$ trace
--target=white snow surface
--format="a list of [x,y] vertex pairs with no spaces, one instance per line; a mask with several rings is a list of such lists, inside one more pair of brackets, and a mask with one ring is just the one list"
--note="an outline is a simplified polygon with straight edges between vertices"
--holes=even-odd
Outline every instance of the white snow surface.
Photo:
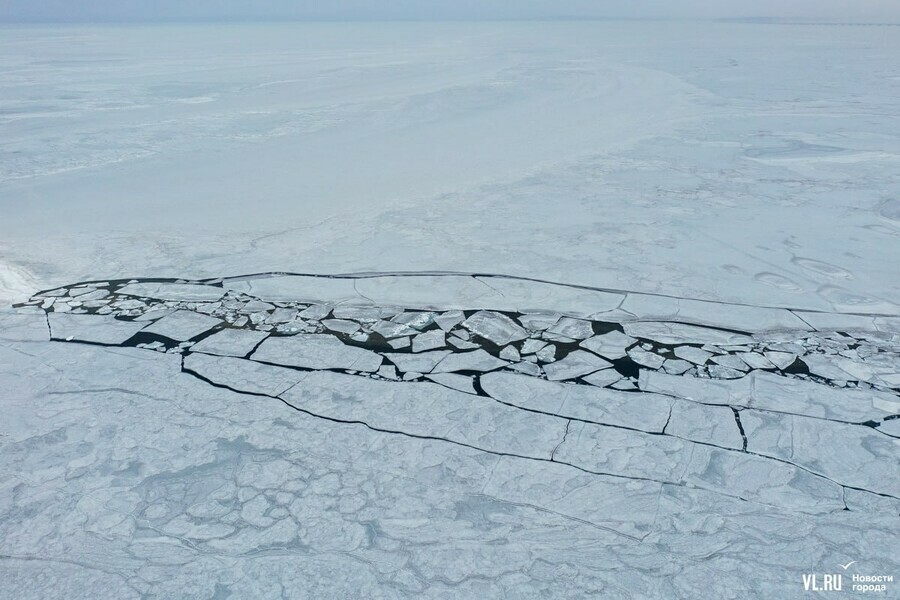
[[705,23],[410,23],[0,27],[0,598],[583,598],[803,598],[803,573],[852,573],[899,576],[900,338],[900,118],[897,28]]
[[900,79],[894,76],[900,40],[892,28],[693,23],[528,23],[203,25],[4,27],[0,39],[4,68],[0,85],[0,301],[19,301],[35,290],[80,280],[144,276],[199,277],[277,270],[320,272],[439,270],[495,272],[610,288],[667,293],[675,296],[834,311],[892,313],[899,301],[900,211],[895,174],[900,166]]

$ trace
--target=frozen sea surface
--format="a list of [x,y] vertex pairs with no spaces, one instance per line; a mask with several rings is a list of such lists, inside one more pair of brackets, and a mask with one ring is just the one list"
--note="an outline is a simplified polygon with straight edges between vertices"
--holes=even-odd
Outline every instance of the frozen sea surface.
[[900,576],[900,270],[900,75],[900,28],[596,22],[587,23],[0,27],[0,578],[0,598],[539,598],[803,598],[803,573],[851,574]]
[[[900,503],[900,319],[761,308],[738,327],[729,311],[681,314],[674,320],[656,320],[672,299],[625,292],[618,301],[643,307],[632,313],[608,304],[609,294],[585,295],[585,289],[490,277],[477,278],[487,291],[472,299],[466,277],[335,277],[327,287],[314,277],[263,275],[211,281],[103,281],[48,290],[0,315],[0,377],[6,394],[0,436],[0,598],[109,597],[472,598],[644,598],[801,597],[802,574],[856,561],[852,576],[896,573]],[[443,280],[442,298],[403,306],[402,299],[435,280]],[[561,312],[533,308],[547,296],[580,300]],[[319,302],[285,299],[291,288],[319,288]]]
[[900,79],[896,71],[900,39],[897,28],[722,24],[597,22],[593,23],[371,24],[4,28],[0,37],[0,262],[0,295],[7,301],[22,300],[35,290],[88,278],[145,276],[206,277],[262,271],[338,272],[428,270],[501,273],[705,299],[817,309],[885,312],[900,301],[900,209],[896,174],[900,168]]

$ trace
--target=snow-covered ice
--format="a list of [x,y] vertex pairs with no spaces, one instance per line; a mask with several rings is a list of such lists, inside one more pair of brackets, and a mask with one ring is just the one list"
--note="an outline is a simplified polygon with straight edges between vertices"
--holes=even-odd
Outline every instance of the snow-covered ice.
[[898,575],[900,423],[900,208],[896,176],[900,150],[897,28],[745,23],[495,23],[4,26],[0,30],[0,500],[0,597],[232,598],[589,597],[644,598],[801,597],[801,573],[829,573],[853,560],[848,573]]

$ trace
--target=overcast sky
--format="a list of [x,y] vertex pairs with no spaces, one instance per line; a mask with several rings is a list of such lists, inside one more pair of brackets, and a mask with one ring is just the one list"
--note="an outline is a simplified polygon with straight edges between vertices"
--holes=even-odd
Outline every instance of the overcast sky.
[[0,0],[0,21],[133,21],[279,19],[521,19],[572,17],[680,18],[781,17],[821,20],[900,21],[900,0]]

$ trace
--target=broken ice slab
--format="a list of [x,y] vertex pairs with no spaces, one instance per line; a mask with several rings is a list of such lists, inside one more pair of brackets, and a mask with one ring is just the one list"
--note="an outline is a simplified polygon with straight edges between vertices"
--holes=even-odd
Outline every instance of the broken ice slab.
[[675,375],[680,375],[687,372],[695,366],[688,361],[676,359],[666,359],[662,369],[667,373]]
[[650,340],[659,343],[668,345],[687,344],[703,344],[732,345],[752,343],[754,339],[747,335],[712,328],[669,322],[635,322],[622,324],[625,333],[632,337]]
[[274,364],[311,369],[342,369],[373,373],[378,371],[382,364],[382,357],[372,351],[347,345],[331,335],[319,334],[300,334],[289,337],[271,337],[264,341],[252,355],[250,359]]
[[608,359],[613,360],[626,356],[626,349],[635,344],[637,340],[618,331],[613,331],[609,333],[592,337],[580,343],[580,346]]
[[781,508],[811,513],[833,512],[843,509],[842,487],[828,480],[788,464],[766,458],[700,444],[667,436],[655,435],[587,423],[571,422],[568,435],[555,454],[556,460],[600,473],[694,486],[728,496],[750,500]]
[[473,394],[477,394],[471,377],[450,373],[436,374],[426,375],[426,378],[434,382],[449,388],[466,393]]
[[240,292],[267,301],[325,302],[331,304],[345,303],[355,305],[368,305],[372,303],[355,291],[353,279],[309,276],[276,276],[246,280],[226,280],[223,285],[225,289]]
[[892,419],[888,420],[885,420],[878,425],[878,431],[886,434],[896,438],[900,438],[900,419]]
[[548,329],[558,322],[561,317],[560,313],[546,313],[540,312],[538,313],[527,313],[518,316],[518,320],[527,330],[543,331]]
[[900,462],[900,442],[870,428],[828,421],[802,416],[769,413],[745,409],[740,415],[748,441],[748,451],[781,459],[801,466],[844,485],[900,498],[900,479],[897,475]]
[[361,328],[358,322],[341,319],[326,319],[321,322],[325,328],[331,331],[341,333],[348,335],[355,333]]
[[332,306],[324,304],[313,304],[298,313],[299,318],[309,320],[322,320],[332,312]]
[[860,381],[872,384],[881,384],[892,387],[900,383],[900,359],[894,354],[880,353],[869,357],[865,360],[855,360],[841,356],[817,354],[807,354],[802,359],[811,373],[827,379],[848,381]]
[[35,313],[24,313],[11,310],[0,311],[0,341],[13,342],[48,341],[50,337],[47,321],[48,316],[41,312]]
[[396,308],[376,306],[362,306],[338,305],[333,308],[333,317],[340,319],[349,319],[363,322],[368,321],[377,321],[394,318],[400,311]]
[[390,380],[396,380],[399,378],[397,370],[395,366],[391,365],[382,365],[382,367],[377,371],[377,375]]
[[271,310],[275,308],[273,304],[254,299],[248,302],[240,308],[240,312],[248,314],[255,312],[263,312]]
[[510,365],[510,368],[515,371],[534,377],[540,377],[542,373],[542,368],[532,362],[521,362]]
[[526,409],[549,413],[564,417],[596,422],[614,426],[622,426],[649,432],[662,432],[673,400],[658,394],[644,394],[636,400],[633,394],[600,388],[547,381],[533,377],[505,372],[496,372],[480,376],[481,388],[494,399]]
[[545,363],[550,363],[556,360],[557,348],[555,344],[549,343],[535,353],[538,360]]
[[192,346],[191,351],[221,356],[240,357],[246,356],[269,335],[265,332],[256,331],[245,329],[223,329]]
[[478,278],[502,296],[503,304],[490,307],[497,309],[525,312],[550,309],[575,317],[587,318],[591,315],[616,309],[623,301],[625,294],[586,289],[560,284],[531,281],[499,276]]
[[379,305],[396,305],[425,310],[468,309],[483,308],[504,308],[496,303],[503,301],[502,296],[470,275],[424,275],[396,276],[390,275],[369,277],[356,280],[356,286],[360,293]]
[[541,332],[541,337],[543,340],[561,343],[562,344],[571,344],[576,342],[575,339],[553,333],[547,331]]
[[439,329],[416,335],[412,341],[412,352],[422,352],[445,347],[446,345],[446,340],[444,331]]
[[468,371],[485,372],[492,371],[507,365],[507,362],[494,357],[483,350],[480,349],[469,352],[453,353],[446,357],[434,368],[432,372],[438,373]]
[[418,334],[417,330],[404,324],[391,322],[392,321],[379,321],[372,326],[371,329],[374,333],[377,333],[387,340],[400,337],[410,336]]
[[772,363],[773,363],[776,368],[783,370],[785,369],[795,362],[797,355],[792,353],[772,351],[764,352],[764,357]]
[[450,389],[434,383],[405,385],[329,372],[316,372],[308,375],[300,386],[295,387],[281,396],[290,404],[326,418],[365,423],[374,428],[417,436],[425,436],[468,445],[491,452],[507,453],[548,460],[566,432],[566,420],[524,411],[498,403],[493,400]]
[[775,366],[764,355],[753,352],[746,352],[737,354],[751,369],[773,369]]
[[622,375],[612,369],[604,370],[583,377],[583,380],[587,383],[602,388],[612,385],[622,379]]
[[645,350],[641,348],[636,347],[627,351],[627,355],[637,364],[653,369],[659,369],[665,361],[665,358],[657,354]]
[[435,366],[448,355],[450,354],[450,350],[438,350],[440,351],[424,352],[415,354],[405,353],[385,353],[383,356],[396,365],[401,372],[431,373]]
[[68,295],[73,298],[79,297],[83,295],[91,292],[96,291],[96,287],[92,285],[81,285],[68,289]]
[[510,345],[505,347],[500,351],[499,356],[501,359],[513,362],[517,362],[521,359],[521,355],[515,346]]
[[224,288],[206,285],[163,283],[129,283],[116,291],[117,294],[149,298],[160,300],[196,302],[214,302],[222,299],[226,292]]
[[281,324],[293,321],[297,315],[297,310],[290,308],[276,308],[266,320],[266,323],[271,324]]
[[448,337],[448,343],[456,348],[460,350],[470,350],[479,348],[478,344],[462,340],[456,337]]
[[464,320],[465,320],[465,314],[460,310],[455,310],[438,314],[434,318],[435,323],[445,332],[450,330]]
[[434,322],[435,314],[434,312],[424,312],[409,311],[405,312],[402,312],[389,319],[396,323],[401,323],[419,330],[427,328],[430,324]]
[[521,354],[525,355],[532,354],[536,353],[547,345],[547,342],[537,339],[528,339],[524,341],[522,347]]
[[795,311],[795,314],[802,319],[817,331],[870,331],[877,330],[874,316],[835,313],[827,312]]
[[592,337],[594,334],[592,322],[568,317],[562,317],[554,326],[547,330],[550,333],[576,340],[583,340]]
[[568,354],[565,358],[547,365],[544,368],[547,378],[552,381],[558,381],[568,379],[573,379],[604,369],[612,367],[611,363],[596,355],[586,351],[578,350]]
[[186,341],[202,334],[222,324],[221,320],[216,318],[186,310],[179,310],[164,317],[144,328],[143,332],[158,335],[177,341]]
[[687,399],[706,404],[717,404],[742,407],[859,423],[876,420],[892,413],[891,407],[900,405],[892,394],[870,390],[841,389],[813,382],[790,378],[763,371],[756,371],[738,380],[715,380],[669,375],[658,372],[641,370],[639,386],[642,391],[655,392]]
[[491,311],[479,311],[464,321],[461,325],[474,334],[490,341],[499,346],[503,346],[515,341],[523,340],[528,337],[527,332],[510,318],[503,314]]
[[411,338],[407,336],[404,337],[396,338],[387,341],[388,345],[393,349],[398,350],[408,348],[411,346]]
[[277,396],[297,384],[307,375],[303,372],[264,364],[245,359],[196,353],[184,358],[184,368],[194,372],[217,385],[221,385],[240,392]]
[[810,331],[811,327],[787,309],[748,306],[689,299],[672,298],[634,293],[629,293],[622,305],[622,309],[637,316],[636,320],[655,321],[662,321],[691,324],[751,333],[774,330],[793,330]]
[[743,440],[732,409],[724,406],[707,406],[684,400],[676,400],[673,404],[670,418],[665,430],[667,434],[693,441],[739,450],[743,448]]
[[94,301],[98,301],[107,298],[111,293],[107,290],[93,290],[78,297],[78,301],[83,303],[86,306]]
[[145,323],[119,320],[109,316],[84,315],[49,313],[48,316],[52,338],[58,340],[77,341],[111,345],[120,345],[132,337],[145,327]]
[[741,372],[745,372],[750,369],[747,364],[739,356],[728,354],[726,355],[716,356],[711,359],[716,364]]
[[738,379],[744,377],[746,373],[742,370],[738,370],[720,365],[714,364],[705,367],[710,377],[716,379]]
[[696,347],[688,346],[679,346],[674,349],[675,356],[697,365],[704,365],[713,355],[712,353]]

